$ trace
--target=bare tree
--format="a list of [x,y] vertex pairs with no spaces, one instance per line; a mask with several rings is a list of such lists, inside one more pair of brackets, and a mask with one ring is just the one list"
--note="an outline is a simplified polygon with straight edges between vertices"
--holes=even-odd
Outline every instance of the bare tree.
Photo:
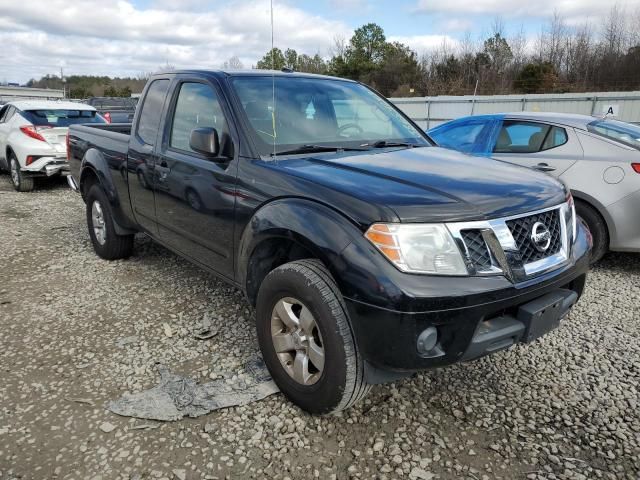
[[223,69],[228,70],[240,70],[244,68],[244,65],[237,55],[233,55],[227,60],[222,65]]

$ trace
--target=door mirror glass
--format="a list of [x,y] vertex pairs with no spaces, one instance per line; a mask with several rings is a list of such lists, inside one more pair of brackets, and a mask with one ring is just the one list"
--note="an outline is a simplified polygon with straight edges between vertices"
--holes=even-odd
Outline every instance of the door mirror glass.
[[196,128],[191,131],[190,138],[190,147],[193,151],[214,157],[218,156],[220,148],[218,134],[216,128],[206,127],[199,128]]

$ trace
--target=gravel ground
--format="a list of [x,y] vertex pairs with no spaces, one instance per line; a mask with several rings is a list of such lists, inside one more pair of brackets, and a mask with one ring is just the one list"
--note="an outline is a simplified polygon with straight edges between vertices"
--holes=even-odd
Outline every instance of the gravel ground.
[[[476,362],[423,373],[396,384],[376,387],[365,401],[339,416],[311,417],[290,404],[279,394],[246,406],[221,410],[200,418],[163,423],[119,417],[105,410],[105,402],[153,386],[159,378],[154,363],[161,362],[175,372],[205,381],[236,370],[257,350],[253,316],[240,293],[141,236],[131,260],[108,263],[95,257],[88,239],[82,200],[61,182],[45,186],[30,194],[13,192],[7,176],[0,177],[0,425],[0,479],[28,478],[178,478],[350,478],[468,479],[567,478],[640,479],[640,255],[611,254],[591,273],[583,299],[560,328],[532,345],[518,347]],[[211,340],[195,340],[193,334],[206,316],[213,319],[221,332]]]

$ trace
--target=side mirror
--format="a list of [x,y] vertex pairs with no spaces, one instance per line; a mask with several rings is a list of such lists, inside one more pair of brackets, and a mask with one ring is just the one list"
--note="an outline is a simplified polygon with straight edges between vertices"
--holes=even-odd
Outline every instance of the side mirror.
[[195,151],[212,157],[218,156],[220,148],[219,139],[216,129],[209,127],[197,128],[192,130],[190,136],[190,148]]

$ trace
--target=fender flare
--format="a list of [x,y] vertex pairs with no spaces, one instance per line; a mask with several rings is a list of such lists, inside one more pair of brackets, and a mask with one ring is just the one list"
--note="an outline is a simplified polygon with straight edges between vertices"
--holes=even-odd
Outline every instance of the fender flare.
[[257,247],[266,241],[276,239],[292,241],[307,250],[315,257],[324,263],[340,286],[341,275],[338,273],[345,267],[340,265],[342,251],[356,239],[362,237],[362,231],[345,216],[323,204],[310,200],[298,198],[281,198],[272,201],[258,209],[247,223],[240,238],[236,258],[236,278],[240,287],[247,293],[248,287],[247,282],[251,258]]
[[83,188],[89,176],[95,176],[98,180],[99,184],[105,193],[109,201],[113,214],[116,232],[120,235],[125,235],[137,232],[136,226],[129,221],[123,211],[118,194],[113,181],[111,170],[106,160],[101,152],[94,148],[90,148],[85,154],[82,160],[80,168],[79,188],[84,200],[85,193]]

